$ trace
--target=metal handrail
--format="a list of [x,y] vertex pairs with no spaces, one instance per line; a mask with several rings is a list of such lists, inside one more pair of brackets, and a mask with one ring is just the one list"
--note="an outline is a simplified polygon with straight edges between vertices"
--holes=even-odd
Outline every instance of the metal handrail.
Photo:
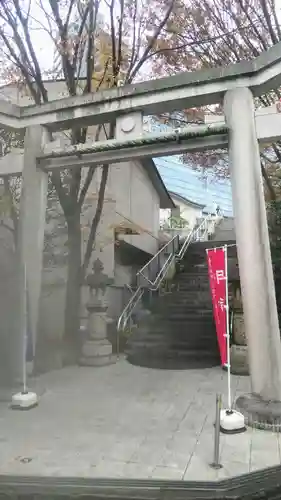
[[119,331],[124,329],[127,325],[130,316],[131,316],[132,312],[141,298],[142,298],[144,292],[144,288],[138,287],[137,289],[131,297],[128,303],[125,307],[123,311],[118,320],[117,326],[117,330]]
[[157,259],[165,250],[166,249],[175,241],[177,241],[178,244],[179,237],[180,236],[176,235],[170,239],[163,247],[161,247],[157,253],[153,255],[153,257],[138,271],[137,275],[142,275],[146,278],[143,273],[146,268],[148,268],[152,261]]
[[131,320],[131,316],[133,311],[141,299],[144,293],[144,288],[138,287],[137,289],[130,299],[128,303],[124,309],[118,320],[117,327],[117,335],[116,339],[117,341],[116,350],[117,358],[119,358],[120,354],[120,331],[124,331],[127,326],[129,320]]
[[[158,273],[154,281],[152,281],[142,273],[140,272],[137,273],[137,276],[140,275],[149,283],[150,287],[147,287],[153,291],[157,290],[167,273],[170,267],[172,262],[172,258],[177,254],[172,253],[170,254],[169,254],[166,260],[161,268]],[[149,262],[150,263],[152,262],[152,258]]]
[[201,224],[196,228],[191,231],[184,241],[179,253],[178,252],[177,258],[179,261],[182,260],[186,252],[189,245],[194,241],[201,241],[200,234],[203,228],[204,230],[204,236],[205,238],[207,231],[208,233],[208,223],[212,218],[210,214],[208,214],[203,220]]
[[[140,275],[147,281],[150,286],[147,288],[153,291],[157,291],[171,266],[174,262],[182,260],[190,243],[194,241],[198,241],[198,236],[200,236],[200,232],[204,229],[204,235],[208,230],[208,222],[212,216],[208,214],[197,228],[192,230],[185,239],[183,245],[178,253],[175,252],[174,245],[175,241],[177,241],[177,248],[178,250],[179,238],[178,234],[175,236],[152,257],[149,262],[145,264],[137,274],[137,276]],[[117,327],[117,353],[119,356],[119,335],[120,331],[125,329],[131,316],[133,311],[141,299],[144,293],[144,287],[139,285],[137,289],[132,296],[123,311],[118,320]],[[154,259],[158,259],[161,253],[164,253],[172,243],[172,251],[168,256],[157,275],[154,281],[149,280],[143,273],[144,270],[149,268],[149,266]]]
[[[126,328],[129,318],[135,308],[142,297],[144,293],[144,287],[139,286],[130,299],[128,303],[124,309],[118,320],[117,326],[117,330],[121,330]],[[161,270],[161,277],[158,281],[154,286],[148,289],[152,291],[157,291],[159,287],[166,275],[172,263],[175,259],[175,255],[170,254]]]
[[[137,273],[137,281],[140,287],[140,283],[143,279],[151,286],[147,287],[154,290],[157,289],[167,272],[170,267],[171,263],[171,257],[175,256],[177,251],[179,247],[179,235],[176,235],[170,240],[162,247],[159,250]],[[149,269],[154,261],[158,262],[160,269],[158,269],[155,279],[153,281],[149,279],[149,277],[145,275],[145,271]],[[163,253],[164,256],[166,252],[169,254],[161,268],[160,266],[160,257]],[[168,251],[171,246],[172,251]]]

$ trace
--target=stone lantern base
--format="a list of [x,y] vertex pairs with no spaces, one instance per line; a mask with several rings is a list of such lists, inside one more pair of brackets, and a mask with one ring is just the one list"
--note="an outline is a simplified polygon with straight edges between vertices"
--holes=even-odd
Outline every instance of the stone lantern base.
[[89,338],[84,343],[81,350],[80,365],[87,366],[104,366],[115,362],[116,360],[112,353],[112,345],[107,338],[107,326],[108,322],[106,313],[107,309],[107,305],[103,302],[99,300],[94,300],[87,305],[88,313],[88,330]]
[[112,346],[110,342],[106,339],[97,340],[91,339],[85,342],[83,346],[80,361],[80,365],[85,366],[103,366],[115,363],[116,360],[114,355],[112,353]]

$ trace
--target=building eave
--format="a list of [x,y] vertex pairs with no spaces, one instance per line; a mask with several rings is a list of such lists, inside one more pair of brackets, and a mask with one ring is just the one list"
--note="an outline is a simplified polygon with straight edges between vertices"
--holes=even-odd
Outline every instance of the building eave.
[[173,198],[175,198],[182,202],[197,208],[203,209],[205,206],[205,204],[201,204],[193,201],[180,194],[175,192],[169,191],[170,196]]

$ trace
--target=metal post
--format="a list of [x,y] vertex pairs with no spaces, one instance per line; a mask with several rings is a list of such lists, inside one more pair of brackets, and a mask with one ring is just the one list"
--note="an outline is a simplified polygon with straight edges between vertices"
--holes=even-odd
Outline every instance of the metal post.
[[230,368],[231,370],[230,361],[230,341],[229,318],[229,299],[228,292],[229,294],[228,285],[228,262],[227,249],[227,245],[224,246],[225,262],[225,289],[226,297],[225,301],[226,317],[226,329],[227,351],[227,363],[228,385],[228,410],[232,410],[231,388],[231,375]]
[[216,413],[215,422],[214,443],[214,456],[213,461],[210,465],[210,466],[215,469],[219,469],[223,467],[222,466],[219,462],[219,454],[220,434],[220,412],[222,404],[221,401],[221,396],[220,394],[216,394]]
[[117,360],[121,359],[120,358],[120,333],[118,328],[117,327],[116,334],[117,332],[116,341],[116,352]]
[[24,275],[24,280],[23,301],[24,316],[23,321],[23,342],[22,340],[23,348],[23,381],[23,394],[27,394],[28,393],[27,388],[27,370],[26,363],[27,341],[27,334],[28,334],[27,330],[28,326],[27,309],[27,283],[26,266],[25,263],[23,267]]

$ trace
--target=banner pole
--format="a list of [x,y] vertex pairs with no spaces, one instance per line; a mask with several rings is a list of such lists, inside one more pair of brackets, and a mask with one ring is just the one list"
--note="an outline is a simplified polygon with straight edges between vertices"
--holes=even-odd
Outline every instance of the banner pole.
[[22,294],[21,301],[22,302],[21,309],[22,316],[21,319],[22,348],[23,363],[22,384],[23,384],[22,391],[13,395],[12,398],[11,408],[17,410],[28,410],[37,406],[38,402],[37,393],[31,392],[27,389],[27,368],[26,364],[27,344],[28,315],[27,306],[27,273],[26,266],[27,265],[23,264],[20,270],[21,276],[21,290]]
[[23,394],[27,394],[28,393],[27,388],[27,370],[26,363],[27,341],[27,281],[26,270],[26,266],[25,263],[23,267],[24,277],[24,281],[23,302],[24,306],[23,308],[24,312],[23,319],[23,333],[22,331],[23,339],[22,343],[23,347],[23,354],[22,352],[23,358]]
[[229,318],[229,307],[228,284],[228,268],[227,249],[227,245],[224,246],[225,264],[225,290],[226,296],[225,300],[226,316],[226,330],[227,352],[227,368],[228,390],[228,408],[230,411],[232,407],[231,394],[231,376],[230,353],[230,341]]

